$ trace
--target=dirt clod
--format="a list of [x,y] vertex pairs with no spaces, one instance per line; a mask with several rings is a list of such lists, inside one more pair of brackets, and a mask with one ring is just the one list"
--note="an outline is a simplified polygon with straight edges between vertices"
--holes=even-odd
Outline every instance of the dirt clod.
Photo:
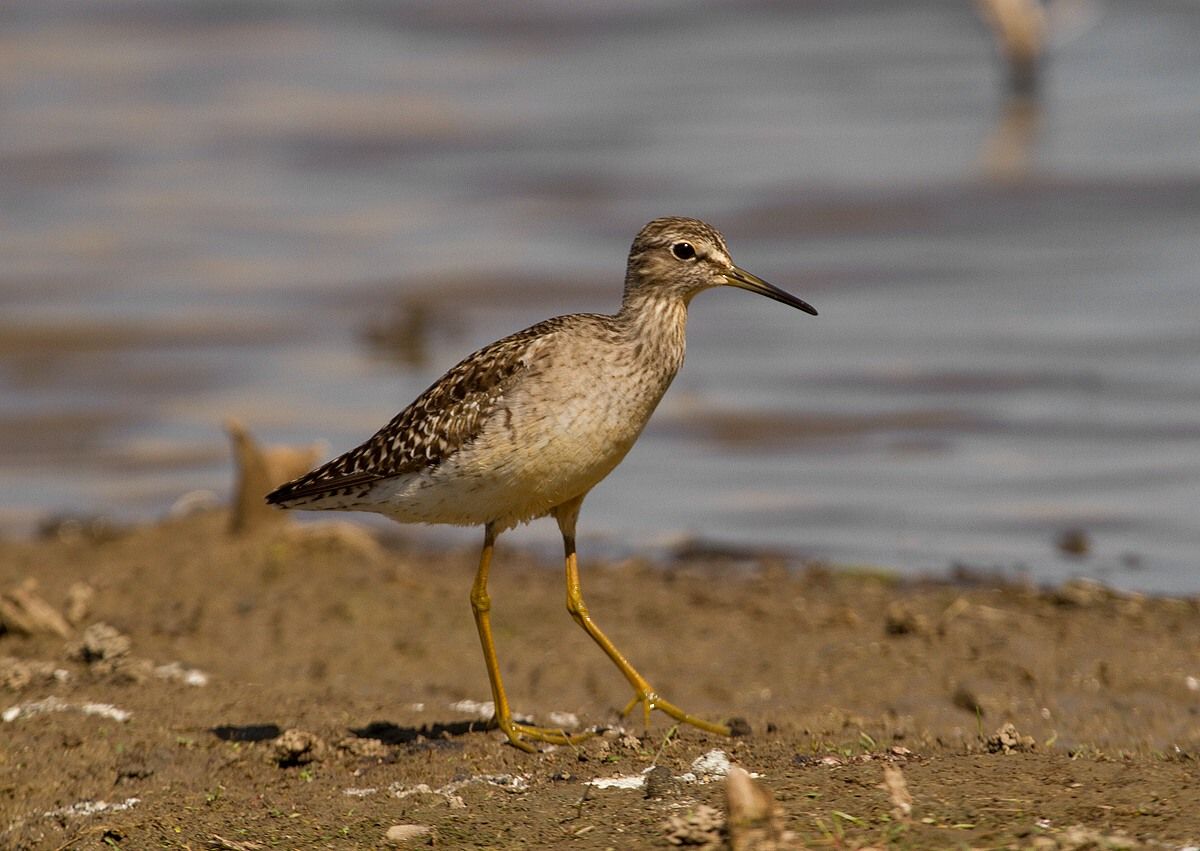
[[268,524],[285,522],[286,514],[265,503],[265,495],[277,486],[308,471],[320,457],[323,447],[318,444],[304,447],[278,446],[265,447],[259,444],[240,422],[231,419],[226,422],[226,430],[230,438],[236,471],[236,483],[234,493],[234,508],[230,516],[230,531],[239,534]]
[[727,722],[731,732],[731,736],[738,738],[751,736],[753,732],[750,724],[746,719],[739,716],[731,718]]
[[131,648],[131,639],[107,623],[99,622],[88,626],[79,640],[68,645],[67,654],[68,658],[91,665],[100,662],[112,662],[128,655]]
[[0,657],[0,688],[11,691],[19,691],[32,684],[50,682],[56,679],[57,670],[53,663],[36,660],[25,660],[10,656]]
[[686,814],[670,816],[665,826],[665,837],[668,843],[675,846],[699,849],[717,849],[723,844],[725,831],[725,820],[721,813],[713,807],[701,804]]
[[335,744],[336,748],[352,756],[362,758],[383,758],[389,755],[389,748],[382,740],[374,738],[363,738],[356,736],[350,736],[340,740]]
[[993,753],[1028,752],[1036,748],[1034,737],[1020,734],[1012,723],[1005,723],[991,736],[986,741],[988,752]]
[[728,772],[726,782],[726,800],[728,815],[727,827],[728,841],[731,851],[781,851],[797,847],[794,835],[784,828],[784,813],[772,794],[753,780],[748,772],[737,766],[732,766]]
[[71,627],[59,612],[37,593],[37,582],[32,578],[27,578],[4,594],[0,592],[0,634],[5,631],[27,635],[33,635],[39,633],[50,633],[66,639],[72,632]]
[[636,736],[629,734],[624,734],[616,742],[617,746],[625,751],[634,752],[640,752],[643,746],[641,740]]
[[323,759],[327,751],[327,747],[323,740],[315,734],[300,729],[292,728],[285,731],[272,742],[272,752],[275,762],[281,767],[291,767],[308,764]]

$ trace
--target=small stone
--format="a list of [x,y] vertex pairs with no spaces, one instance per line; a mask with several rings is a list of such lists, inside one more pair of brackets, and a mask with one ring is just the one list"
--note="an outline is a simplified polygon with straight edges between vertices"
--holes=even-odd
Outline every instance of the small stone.
[[179,682],[195,687],[202,687],[207,685],[209,681],[208,675],[198,669],[188,668],[176,661],[157,666],[153,670],[154,676],[161,679]]
[[728,755],[721,749],[713,749],[695,759],[690,766],[692,772],[702,783],[727,776],[731,766]]
[[394,845],[400,845],[411,844],[434,845],[434,835],[433,828],[427,825],[411,824],[397,824],[389,827],[385,834],[385,840]]
[[644,798],[649,799],[661,798],[666,794],[674,783],[674,778],[671,771],[665,766],[660,765],[652,768],[645,774],[644,789]]

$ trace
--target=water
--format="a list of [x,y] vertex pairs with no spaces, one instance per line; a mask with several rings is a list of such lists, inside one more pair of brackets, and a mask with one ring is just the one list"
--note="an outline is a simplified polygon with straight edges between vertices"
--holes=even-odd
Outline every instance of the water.
[[[642,222],[661,214],[697,215],[722,227],[740,264],[817,305],[817,319],[735,290],[706,293],[693,302],[687,365],[628,461],[590,495],[581,524],[584,551],[649,552],[689,537],[921,573],[961,563],[1053,580],[1084,573],[1125,587],[1196,593],[1200,579],[1200,3],[1078,2],[1049,67],[1040,110],[1005,104],[991,42],[968,2],[747,4],[560,4],[35,2],[18,0],[0,12],[0,529],[23,534],[50,512],[100,511],[124,518],[161,516],[182,492],[231,486],[222,419],[236,415],[265,440],[354,446],[469,350],[556,312],[614,309],[627,245]],[[1093,547],[1084,559],[1061,556],[1054,543],[1068,529],[1084,529]],[[554,524],[539,523],[519,535],[548,547]]]

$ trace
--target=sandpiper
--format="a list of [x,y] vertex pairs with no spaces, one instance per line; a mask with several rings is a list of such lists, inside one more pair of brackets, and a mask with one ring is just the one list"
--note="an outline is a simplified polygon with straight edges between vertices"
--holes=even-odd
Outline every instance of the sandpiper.
[[495,723],[514,746],[532,752],[531,740],[566,745],[587,736],[515,722],[504,689],[491,629],[487,583],[496,536],[508,528],[547,515],[556,519],[564,542],[568,612],[616,665],[635,691],[622,715],[641,704],[646,721],[654,708],[679,721],[716,734],[731,735],[731,726],[699,719],[660,696],[592,620],[582,596],[575,544],[576,524],[584,498],[629,452],[684,360],[687,305],[698,292],[718,286],[741,287],[816,316],[811,305],[734,265],[721,233],[697,219],[669,217],[652,220],[637,234],[629,254],[621,308],[615,315],[573,314],[549,319],[484,347],[457,364],[365,443],[267,495],[268,502],[285,508],[376,512],[406,523],[432,523],[483,526],[484,542],[470,600],[490,681]]

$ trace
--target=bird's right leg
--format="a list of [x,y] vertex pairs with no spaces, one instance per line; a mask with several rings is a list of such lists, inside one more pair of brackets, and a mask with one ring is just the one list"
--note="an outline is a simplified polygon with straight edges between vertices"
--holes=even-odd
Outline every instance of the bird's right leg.
[[614,663],[634,689],[634,696],[620,714],[625,718],[638,704],[642,705],[644,725],[648,728],[651,710],[658,709],[677,721],[717,735],[732,736],[734,732],[730,725],[710,722],[688,713],[660,696],[600,629],[591,618],[582,594],[575,543],[575,526],[582,501],[581,497],[557,507],[555,514],[563,537],[565,553],[567,597],[567,608],[573,618]]
[[470,596],[471,604],[482,647],[491,687],[494,709],[493,721],[505,734],[512,745],[527,752],[534,752],[535,748],[525,739],[531,739],[552,744],[575,744],[590,737],[590,733],[571,735],[560,729],[542,728],[514,721],[502,681],[490,624],[490,598],[487,591],[487,583],[496,536],[492,523],[485,526],[485,538],[479,565]]

